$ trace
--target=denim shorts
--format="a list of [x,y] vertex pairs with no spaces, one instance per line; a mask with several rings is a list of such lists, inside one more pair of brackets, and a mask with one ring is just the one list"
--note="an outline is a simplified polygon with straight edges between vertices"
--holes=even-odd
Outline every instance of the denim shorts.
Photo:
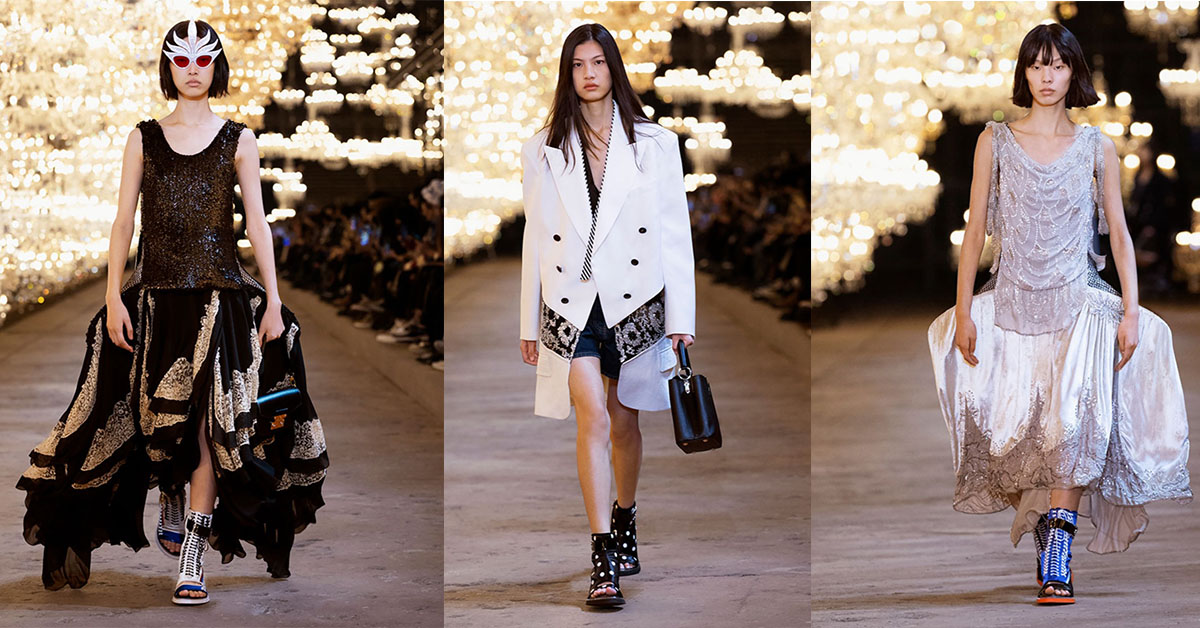
[[601,374],[613,380],[618,380],[621,364],[616,344],[614,331],[606,325],[598,296],[589,315],[588,321],[581,331],[572,358],[587,357],[597,357],[600,361]]

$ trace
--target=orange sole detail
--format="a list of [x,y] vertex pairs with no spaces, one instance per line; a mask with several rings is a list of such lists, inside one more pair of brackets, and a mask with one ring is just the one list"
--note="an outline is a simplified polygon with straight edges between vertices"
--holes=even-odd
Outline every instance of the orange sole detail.
[[1051,597],[1037,598],[1037,604],[1051,605],[1070,604],[1075,604],[1075,598]]

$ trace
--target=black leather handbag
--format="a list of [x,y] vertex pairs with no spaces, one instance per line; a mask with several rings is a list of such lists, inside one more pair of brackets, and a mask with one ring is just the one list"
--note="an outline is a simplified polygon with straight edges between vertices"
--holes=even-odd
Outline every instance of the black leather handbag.
[[284,472],[288,457],[294,444],[294,431],[293,426],[302,407],[302,397],[298,388],[292,387],[270,393],[257,398],[252,406],[252,411],[257,411],[257,420],[254,433],[250,440],[250,446],[255,448],[262,447],[262,454],[247,456],[243,460],[253,482],[262,495],[270,494]]
[[717,414],[707,380],[703,375],[693,374],[686,347],[680,342],[677,347],[680,361],[676,375],[669,380],[670,403],[677,445],[687,454],[719,448],[723,444]]
[[272,432],[282,428],[289,424],[288,417],[300,408],[301,396],[298,388],[291,387],[261,396],[256,401],[258,408],[258,415],[263,423],[270,422],[265,426],[267,431]]

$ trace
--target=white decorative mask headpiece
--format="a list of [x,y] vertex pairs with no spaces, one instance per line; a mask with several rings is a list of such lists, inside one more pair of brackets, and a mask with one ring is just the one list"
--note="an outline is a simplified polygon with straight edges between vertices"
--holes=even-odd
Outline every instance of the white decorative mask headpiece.
[[169,34],[164,46],[163,54],[167,56],[170,61],[180,68],[187,68],[193,61],[201,68],[206,67],[221,54],[222,49],[214,31],[210,29],[204,41],[198,40],[195,20],[188,21],[187,41],[180,40],[173,29]]

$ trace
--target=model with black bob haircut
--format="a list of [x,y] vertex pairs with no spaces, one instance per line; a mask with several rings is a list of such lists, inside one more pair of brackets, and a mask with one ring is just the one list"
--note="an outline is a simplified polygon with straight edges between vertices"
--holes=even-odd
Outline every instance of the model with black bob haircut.
[[[1086,549],[1097,553],[1122,552],[1147,528],[1147,502],[1166,499],[1189,502],[1188,421],[1169,328],[1161,318],[1139,305],[1134,251],[1122,204],[1120,160],[1114,142],[1097,127],[1075,124],[1066,110],[1099,102],[1076,37],[1058,23],[1034,27],[1022,41],[1014,81],[1013,103],[1029,108],[1029,114],[1011,122],[988,122],[976,145],[969,211],[959,262],[956,305],[935,319],[928,332],[939,402],[952,440],[956,481],[952,507],[961,512],[982,514],[1015,509],[1010,535],[1013,543],[1032,532],[1037,558],[1037,605],[1074,604],[1072,546],[1081,517],[1089,517],[1097,531]],[[976,292],[974,288],[980,256],[988,235],[993,247],[992,278]],[[1099,276],[1108,259],[1098,244],[1107,233],[1119,280],[1120,291]]]
[[[30,454],[31,464],[16,485],[27,493],[23,535],[29,545],[43,545],[42,583],[47,589],[80,588],[89,582],[92,551],[102,544],[124,544],[135,550],[152,544],[177,565],[172,603],[187,607],[210,601],[204,555],[210,546],[219,552],[222,563],[245,555],[248,542],[274,578],[287,578],[294,536],[316,520],[328,460],[323,429],[307,391],[298,319],[280,300],[274,269],[272,234],[264,213],[258,149],[254,133],[243,123],[216,115],[208,100],[228,93],[229,64],[216,31],[202,21],[186,21],[170,28],[161,47],[160,88],[175,107],[161,119],[143,119],[130,131],[123,151],[117,209],[110,234],[106,305],[90,319],[84,364],[71,402],[49,434]],[[242,267],[234,228],[235,184],[240,186],[246,237],[252,246],[261,282]],[[149,488],[159,487],[159,508],[153,541],[146,539],[142,516]],[[141,231],[132,275],[124,279],[137,214]]]
[[1032,106],[1033,99],[1025,70],[1036,63],[1050,64],[1056,51],[1063,64],[1071,69],[1072,73],[1064,103],[1066,108],[1082,108],[1096,104],[1100,100],[1092,84],[1091,73],[1077,39],[1069,30],[1057,23],[1037,25],[1024,38],[1018,53],[1018,60],[1014,75],[1012,102],[1019,107],[1028,108]]
[[[228,95],[228,84],[230,73],[229,63],[224,52],[219,35],[208,23],[201,20],[179,22],[170,28],[164,38],[162,46],[163,54],[159,56],[158,70],[160,79],[159,84],[161,91],[168,100],[178,100],[179,92],[171,73],[170,67],[180,56],[171,54],[171,50],[181,42],[187,42],[189,24],[193,25],[196,35],[211,49],[206,51],[213,66],[212,81],[207,93],[210,98],[220,98]],[[196,62],[204,62],[204,54]]]

